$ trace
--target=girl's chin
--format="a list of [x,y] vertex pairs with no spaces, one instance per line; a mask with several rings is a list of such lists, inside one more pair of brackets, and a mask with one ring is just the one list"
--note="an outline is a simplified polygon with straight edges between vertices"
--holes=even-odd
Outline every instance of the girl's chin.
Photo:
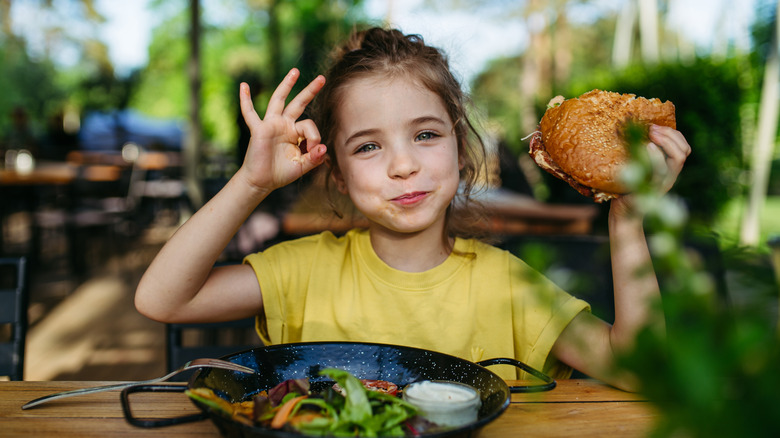
[[396,221],[377,221],[369,220],[372,230],[387,232],[395,234],[404,234],[408,235],[424,233],[429,231],[442,232],[444,223],[441,221],[410,221],[400,223]]

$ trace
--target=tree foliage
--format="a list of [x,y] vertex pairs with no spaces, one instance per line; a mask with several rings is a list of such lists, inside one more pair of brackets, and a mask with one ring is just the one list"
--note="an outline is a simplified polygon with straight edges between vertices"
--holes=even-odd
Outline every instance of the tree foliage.
[[33,121],[41,125],[48,115],[52,112],[54,104],[65,98],[65,92],[56,85],[56,71],[52,63],[46,60],[34,60],[28,56],[23,40],[16,40],[0,46],[0,57],[3,61],[0,65],[0,117],[0,137],[3,137],[10,127],[10,115],[14,108],[23,108],[31,117]]
[[[326,1],[322,0],[231,2],[231,6],[240,8],[245,12],[243,21],[226,25],[205,24],[202,37],[202,90],[203,106],[201,110],[204,137],[220,152],[232,151],[239,141],[239,127],[241,123],[238,102],[238,83],[247,81],[256,97],[257,110],[261,113],[272,91],[291,67],[298,67],[302,72],[301,84],[314,77],[331,47],[343,38],[360,17],[355,7],[361,0]],[[186,37],[188,30],[188,12],[182,7],[155,29],[149,50],[149,63],[140,73],[139,83],[130,100],[130,106],[154,116],[184,118],[187,113],[187,82],[185,66],[189,50]]]
[[[3,1],[0,10],[0,91],[0,137],[4,136],[9,128],[8,115],[13,108],[21,108],[28,114],[33,132],[39,137],[45,135],[46,126],[50,119],[62,114],[65,106],[82,107],[91,106],[94,101],[107,100],[103,90],[89,87],[95,77],[109,77],[113,80],[113,68],[109,60],[107,47],[92,35],[93,25],[103,22],[104,18],[94,8],[93,0],[83,0],[75,1],[65,7],[58,7],[59,3],[48,0],[23,2]],[[38,9],[36,28],[39,33],[39,40],[35,50],[13,24],[11,11],[17,5]],[[56,64],[63,59],[62,53],[70,54],[68,61],[74,65],[65,68]],[[78,21],[81,26],[73,26],[73,21]],[[116,105],[118,101],[114,100],[109,104]]]

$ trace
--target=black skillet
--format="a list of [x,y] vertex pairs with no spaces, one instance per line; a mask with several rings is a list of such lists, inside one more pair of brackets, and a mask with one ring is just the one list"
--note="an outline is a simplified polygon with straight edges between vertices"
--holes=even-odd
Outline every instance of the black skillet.
[[[401,388],[410,383],[421,380],[448,380],[467,384],[479,390],[482,403],[477,420],[467,425],[437,433],[423,433],[419,437],[474,437],[479,430],[502,414],[508,406],[511,392],[535,392],[553,389],[556,383],[553,379],[521,362],[506,358],[492,359],[475,363],[449,355],[422,349],[394,345],[367,343],[315,342],[276,345],[248,350],[222,358],[255,369],[258,374],[250,375],[219,369],[200,369],[193,375],[187,386],[139,385],[122,390],[122,403],[127,421],[139,427],[156,427],[210,418],[225,437],[302,438],[301,434],[257,426],[251,427],[233,420],[197,401],[192,402],[202,410],[201,414],[169,419],[140,419],[133,416],[129,404],[129,394],[136,392],[181,391],[187,388],[209,388],[230,401],[246,400],[262,390],[268,389],[288,379],[307,378],[313,383],[326,380],[318,373],[324,368],[336,368],[346,370],[361,379],[385,380],[395,383]],[[542,380],[544,384],[509,387],[503,379],[484,367],[497,364],[513,365]]]

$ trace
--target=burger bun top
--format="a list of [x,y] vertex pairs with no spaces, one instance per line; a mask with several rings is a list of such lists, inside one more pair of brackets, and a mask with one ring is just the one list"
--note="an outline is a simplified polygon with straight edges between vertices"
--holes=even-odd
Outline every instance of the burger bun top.
[[661,102],[658,98],[648,99],[630,94],[593,90],[575,98],[565,100],[559,96],[552,100],[540,123],[541,140],[549,157],[564,172],[578,183],[598,191],[614,194],[621,194],[627,191],[620,181],[620,169],[631,158],[624,132],[630,122],[648,126],[652,124],[667,126],[676,129],[675,108],[671,101]]

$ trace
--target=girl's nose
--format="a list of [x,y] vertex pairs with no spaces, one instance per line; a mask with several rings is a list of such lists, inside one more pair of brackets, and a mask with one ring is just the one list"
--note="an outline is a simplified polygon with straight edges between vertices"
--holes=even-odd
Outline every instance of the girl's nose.
[[419,171],[419,161],[413,151],[413,146],[403,146],[395,148],[391,156],[388,171],[389,176],[392,178],[407,178],[415,174]]

